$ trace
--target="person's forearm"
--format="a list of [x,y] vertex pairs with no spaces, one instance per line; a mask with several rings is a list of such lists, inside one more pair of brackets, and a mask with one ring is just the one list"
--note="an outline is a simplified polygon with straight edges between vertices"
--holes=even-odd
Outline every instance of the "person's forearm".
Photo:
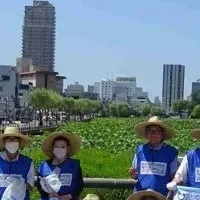
[[172,182],[176,182],[174,183],[179,184],[182,182],[180,176],[181,175],[176,174],[173,179]]

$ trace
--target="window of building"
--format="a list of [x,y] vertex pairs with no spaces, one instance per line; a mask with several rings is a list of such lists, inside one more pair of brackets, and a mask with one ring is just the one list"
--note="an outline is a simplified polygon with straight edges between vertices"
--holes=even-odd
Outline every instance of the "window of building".
[[3,91],[3,87],[0,87],[0,91]]
[[23,95],[23,93],[19,93],[19,97],[22,97]]
[[10,80],[10,76],[8,75],[2,75],[2,80],[5,81],[9,81]]

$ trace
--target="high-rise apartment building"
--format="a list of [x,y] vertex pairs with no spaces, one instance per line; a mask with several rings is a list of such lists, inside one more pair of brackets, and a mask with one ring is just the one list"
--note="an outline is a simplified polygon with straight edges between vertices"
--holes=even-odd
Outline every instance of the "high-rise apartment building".
[[192,82],[192,97],[196,92],[200,91],[200,80],[199,78],[196,82]]
[[163,79],[162,98],[162,106],[166,111],[168,113],[173,112],[173,101],[183,99],[184,93],[184,84],[185,70],[185,66],[181,65],[165,64],[164,63],[163,70]]
[[23,29],[23,40],[22,57],[25,58],[31,58],[34,66],[39,67],[41,71],[42,70],[50,71],[54,71],[54,67],[55,45],[55,7],[47,1],[40,1],[34,0],[32,6],[25,6],[25,13]]

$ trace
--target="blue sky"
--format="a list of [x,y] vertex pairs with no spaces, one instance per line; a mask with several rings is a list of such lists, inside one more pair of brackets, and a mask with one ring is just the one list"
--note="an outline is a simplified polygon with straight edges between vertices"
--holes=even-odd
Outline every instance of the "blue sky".
[[[117,76],[135,76],[137,79],[137,86],[141,86],[146,91],[147,91],[152,99],[157,95],[161,97],[162,91],[162,72],[164,63],[182,64],[186,66],[185,87],[185,96],[191,93],[191,82],[200,78],[199,70],[200,58],[200,28],[199,24],[200,14],[200,0],[93,0],[50,0],[56,8],[57,27],[56,28],[56,70],[66,77],[65,87],[70,84],[76,81],[86,86],[104,78],[114,78]],[[1,29],[0,40],[0,64],[7,64],[14,65],[17,57],[21,57],[22,28],[24,13],[24,5],[32,5],[32,0],[15,0],[11,1],[1,1],[0,12],[0,25]]]

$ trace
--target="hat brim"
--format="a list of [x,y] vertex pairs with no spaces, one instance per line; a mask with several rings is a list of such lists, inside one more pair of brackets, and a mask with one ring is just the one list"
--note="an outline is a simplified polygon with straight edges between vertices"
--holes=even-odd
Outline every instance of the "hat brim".
[[11,133],[7,134],[0,134],[0,148],[3,148],[4,147],[4,143],[3,139],[7,137],[17,137],[21,139],[20,144],[20,148],[23,148],[29,146],[31,143],[31,138],[27,136],[20,133]]
[[153,191],[149,191],[143,190],[145,191],[140,191],[135,193],[135,194],[130,195],[127,200],[140,200],[142,197],[147,196],[151,196],[155,197],[159,200],[166,200],[166,197],[163,195],[157,192]]
[[196,129],[192,130],[191,134],[193,138],[198,139],[196,140],[200,140],[200,129]]
[[82,200],[100,200],[98,196],[95,194],[87,194],[87,196]]
[[138,125],[136,125],[134,129],[138,136],[141,136],[145,138],[146,140],[147,138],[146,131],[146,127],[150,125],[155,125],[161,127],[164,131],[164,140],[172,139],[171,138],[175,136],[174,132],[163,123],[159,122],[143,122],[139,123]]
[[52,158],[54,157],[53,150],[53,143],[54,139],[61,136],[69,140],[70,146],[67,152],[67,156],[70,157],[71,157],[76,154],[75,153],[79,151],[81,143],[81,141],[78,137],[73,134],[64,132],[57,132],[59,133],[54,133],[48,136],[47,137],[43,142],[41,147],[44,154],[50,158]]

